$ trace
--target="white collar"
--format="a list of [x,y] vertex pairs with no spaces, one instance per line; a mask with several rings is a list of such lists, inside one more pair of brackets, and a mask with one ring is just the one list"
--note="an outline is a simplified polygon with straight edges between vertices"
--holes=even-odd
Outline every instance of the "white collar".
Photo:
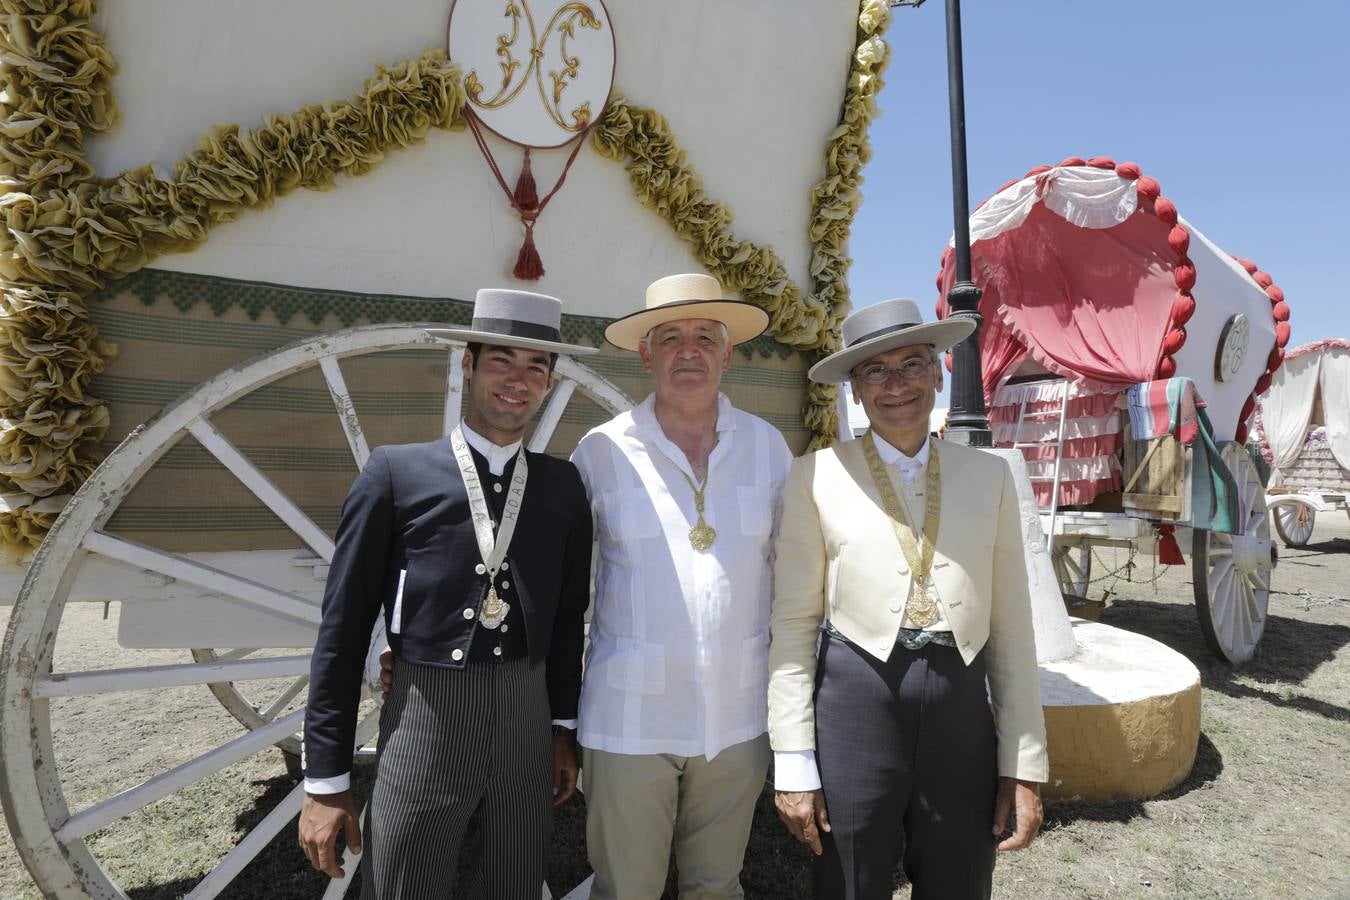
[[[641,431],[658,434],[664,438],[664,432],[655,415],[655,393],[653,392],[632,410],[633,424]],[[733,413],[734,409],[728,397],[724,393],[718,392],[718,410],[715,430],[719,434],[736,428],[736,419]]]
[[506,465],[517,453],[521,445],[520,439],[504,447],[493,443],[473,430],[465,421],[461,421],[460,426],[464,437],[467,443],[487,460],[491,474],[499,477],[504,471]]
[[931,442],[927,434],[923,443],[915,455],[911,457],[882,438],[874,431],[870,431],[872,438],[882,460],[885,464],[905,470],[916,470],[926,465],[930,454]]

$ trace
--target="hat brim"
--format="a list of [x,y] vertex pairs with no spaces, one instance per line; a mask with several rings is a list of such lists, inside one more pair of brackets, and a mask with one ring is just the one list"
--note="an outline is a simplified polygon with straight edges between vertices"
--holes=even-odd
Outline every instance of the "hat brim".
[[725,324],[728,330],[730,343],[734,345],[746,342],[762,334],[769,325],[769,317],[767,312],[747,302],[730,300],[688,300],[667,303],[655,308],[643,310],[615,320],[606,327],[605,336],[609,342],[624,350],[637,351],[640,342],[652,328],[668,322],[689,319],[708,319]]
[[870,357],[906,346],[929,345],[937,352],[944,352],[967,337],[975,330],[976,324],[972,318],[949,319],[902,328],[861,342],[833,354],[814,365],[808,372],[808,378],[818,383],[835,384],[849,380],[853,368]]
[[437,338],[496,346],[538,350],[570,356],[585,356],[597,354],[600,350],[596,348],[537,339],[504,335],[499,333],[460,329],[427,328],[426,333]]

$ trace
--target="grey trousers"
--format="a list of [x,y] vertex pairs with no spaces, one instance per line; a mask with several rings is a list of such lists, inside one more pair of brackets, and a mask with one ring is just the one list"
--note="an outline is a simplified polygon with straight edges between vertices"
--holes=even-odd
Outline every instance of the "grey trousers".
[[996,739],[986,691],[985,668],[982,653],[967,667],[956,649],[930,644],[916,652],[897,646],[884,664],[845,641],[823,635],[819,656],[815,704],[818,764],[832,831],[822,835],[824,854],[815,861],[814,879],[817,897],[825,899],[890,900],[895,866],[901,862],[915,898],[989,898],[997,844],[991,832],[997,781]]
[[552,738],[543,664],[533,667],[525,659],[502,663],[470,664],[459,670],[397,662],[393,687],[382,709],[376,776],[363,833],[362,900],[420,900],[452,895],[467,828],[471,830],[476,852],[468,895],[503,900],[539,900],[550,836],[553,769]]

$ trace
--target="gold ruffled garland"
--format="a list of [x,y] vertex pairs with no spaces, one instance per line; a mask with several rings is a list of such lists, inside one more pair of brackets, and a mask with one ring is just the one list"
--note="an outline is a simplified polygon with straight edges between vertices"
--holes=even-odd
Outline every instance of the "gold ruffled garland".
[[[356,176],[370,171],[388,152],[420,143],[431,128],[459,128],[464,99],[458,71],[439,49],[390,69],[381,68],[354,100],[268,118],[260,129],[248,131],[232,126],[215,130],[164,179],[145,166],[104,182],[90,178],[79,151],[78,130],[40,147],[62,146],[65,156],[36,169],[38,156],[22,154],[35,144],[13,145],[6,175],[14,186],[0,205],[5,231],[0,237],[0,284],[4,298],[0,321],[0,545],[11,551],[37,546],[66,500],[99,462],[95,451],[109,424],[105,406],[84,392],[113,351],[88,323],[84,297],[108,281],[132,273],[164,253],[187,250],[204,241],[209,229],[298,188],[327,190],[339,175]],[[52,80],[56,69],[40,56],[25,57],[17,64],[11,48],[38,31],[39,22],[24,32],[10,20],[4,33],[10,97],[23,96],[25,107],[5,109],[4,128],[32,114],[28,101],[56,95],[32,89],[33,70]],[[97,46],[111,73],[111,62],[88,26],[89,3],[63,8],[70,17],[49,29],[65,36],[83,33],[85,46]],[[71,173],[73,177],[22,181],[15,174],[33,171]],[[112,109],[110,97],[99,104],[87,97],[92,108]],[[0,8],[13,15],[13,0],[0,0]]]
[[[826,176],[813,187],[810,225],[812,292],[804,297],[773,249],[734,237],[730,208],[707,198],[700,178],[688,163],[666,120],[658,113],[615,97],[593,132],[592,143],[600,154],[623,163],[640,202],[669,221],[681,238],[690,244],[696,258],[720,279],[725,287],[764,308],[770,315],[769,333],[784,344],[825,355],[839,348],[840,326],[850,307],[847,277],[851,261],[846,251],[853,218],[861,202],[862,169],[871,156],[867,130],[877,111],[876,99],[890,50],[880,36],[892,17],[886,0],[864,0],[860,13],[858,39],[839,123],[826,147]],[[812,435],[811,450],[833,443],[837,430],[836,388],[813,384],[802,417]]]
[[[132,273],[163,253],[189,249],[204,240],[210,228],[299,187],[326,190],[339,175],[364,175],[390,151],[421,142],[430,128],[458,129],[464,100],[457,70],[438,49],[375,75],[355,100],[268,118],[260,130],[218,129],[165,180],[144,166],[107,181],[94,180],[83,156],[83,133],[110,128],[118,115],[108,85],[115,66],[100,36],[90,28],[91,1],[51,2],[36,12],[32,0],[0,0],[1,178],[7,193],[0,205],[5,227],[0,246],[0,547],[12,552],[37,545],[68,497],[98,462],[94,449],[107,430],[107,409],[85,389],[113,352],[88,321],[83,297],[109,280]],[[660,115],[617,100],[593,135],[595,145],[604,155],[623,160],[642,203],[665,217],[726,286],[770,311],[770,333],[785,344],[825,354],[838,348],[839,323],[848,311],[846,246],[851,220],[860,202],[861,169],[870,155],[866,136],[889,50],[879,36],[891,17],[885,0],[863,0],[858,41],[840,122],[826,149],[826,177],[813,188],[811,294],[803,297],[773,250],[733,237],[729,209],[705,198],[702,185]],[[837,423],[833,388],[813,387],[804,417],[815,448],[832,442]]]

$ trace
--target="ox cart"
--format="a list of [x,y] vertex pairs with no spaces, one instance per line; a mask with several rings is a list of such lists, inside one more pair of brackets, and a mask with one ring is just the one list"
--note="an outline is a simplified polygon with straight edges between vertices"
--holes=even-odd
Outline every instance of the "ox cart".
[[[811,388],[804,373],[819,352],[832,350],[848,307],[847,242],[888,46],[881,39],[891,12],[882,0],[793,0],[791,15],[703,0],[682,4],[540,0],[418,0],[383,9],[247,2],[123,5],[93,20],[85,3],[0,21],[7,91],[5,231],[0,236],[0,278],[6,297],[8,347],[0,417],[0,544],[21,563],[0,573],[8,624],[0,657],[0,798],[17,850],[46,896],[123,898],[164,882],[191,898],[274,895],[280,870],[302,895],[341,897],[349,884],[311,872],[287,831],[301,805],[297,754],[312,650],[341,500],[372,447],[444,436],[460,417],[462,346],[429,338],[425,324],[465,326],[476,288],[511,284],[562,297],[564,341],[600,346],[606,323],[639,307],[645,284],[662,275],[701,269],[773,315],[770,333],[742,346],[722,385],[733,402],[778,426],[795,452],[834,435],[834,392]],[[588,429],[632,405],[647,389],[640,361],[611,347],[581,363],[560,359],[557,386],[527,436],[529,448],[565,456]],[[475,13],[486,30],[461,53],[446,44],[446,16]],[[369,692],[357,736],[367,758],[377,729],[379,691]],[[98,630],[97,655],[76,627]],[[251,65],[236,64],[246,38]]]
[[1312,537],[1318,512],[1350,511],[1350,341],[1333,339],[1303,345],[1289,352],[1258,407],[1256,417],[1256,434],[1262,454],[1271,467],[1267,499],[1277,534],[1287,547],[1304,548]]
[[[1085,598],[1093,581],[1094,548],[1118,547],[1178,564],[1189,551],[1199,623],[1209,648],[1221,659],[1238,664],[1252,657],[1263,632],[1275,551],[1270,540],[1264,488],[1244,445],[1256,395],[1268,388],[1289,337],[1288,308],[1278,287],[1253,265],[1224,254],[1178,213],[1176,206],[1137,165],[1099,157],[1037,168],[982,203],[971,218],[972,275],[981,290],[983,384],[995,445],[1021,449],[1027,462],[1064,596]],[[1207,438],[1198,420],[1184,428],[1132,430],[1128,399],[1134,384],[1135,420],[1158,415],[1170,395],[1174,425],[1195,417],[1191,405],[1201,406],[1213,429]],[[956,278],[950,246],[937,281],[943,299]],[[1226,518],[1210,515],[1219,497],[1231,498]],[[944,299],[939,300],[938,315],[950,314]]]

